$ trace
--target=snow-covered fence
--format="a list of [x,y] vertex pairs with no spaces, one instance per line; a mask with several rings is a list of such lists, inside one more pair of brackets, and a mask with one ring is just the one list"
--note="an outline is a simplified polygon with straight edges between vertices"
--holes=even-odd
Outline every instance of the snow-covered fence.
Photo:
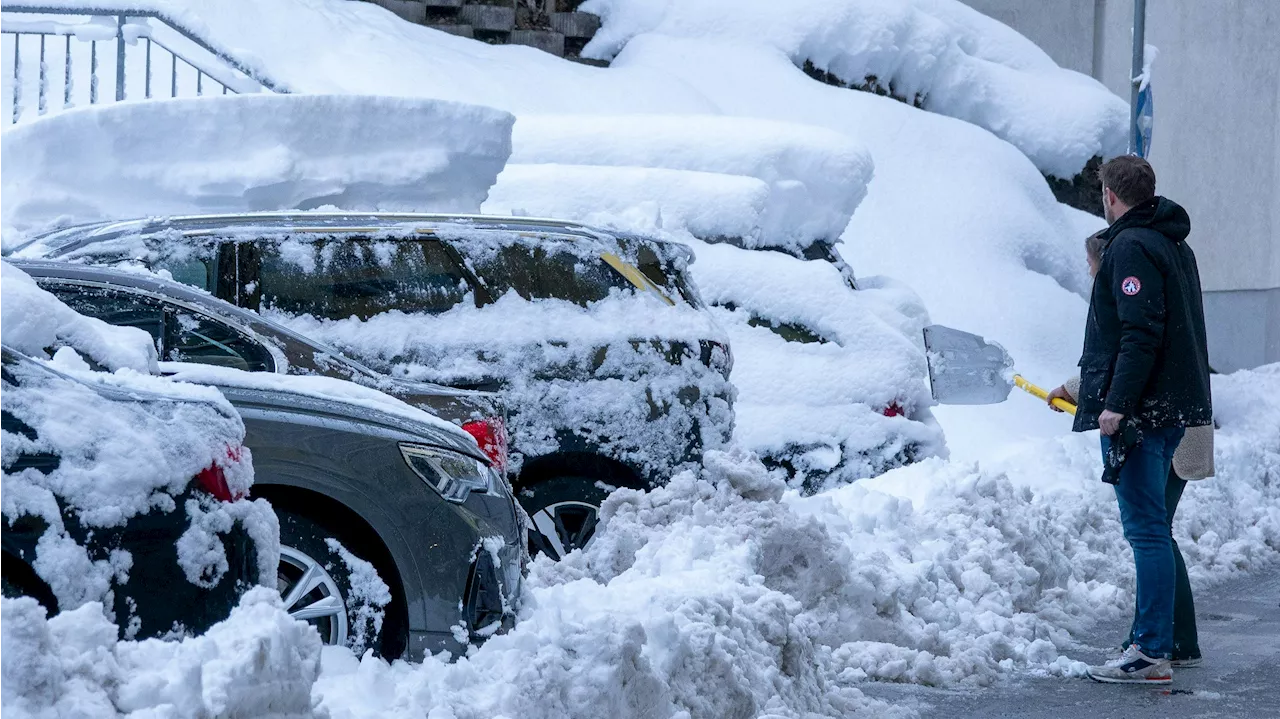
[[288,92],[249,63],[220,48],[172,14],[109,1],[91,7],[55,2],[45,5],[5,5],[0,16],[0,56],[3,60],[3,114],[11,124],[78,106],[142,99],[234,94],[263,91]]

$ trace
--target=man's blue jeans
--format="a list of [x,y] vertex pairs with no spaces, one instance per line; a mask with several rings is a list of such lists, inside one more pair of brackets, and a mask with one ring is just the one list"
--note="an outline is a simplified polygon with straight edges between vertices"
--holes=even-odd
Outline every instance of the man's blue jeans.
[[[1134,553],[1137,582],[1136,608],[1134,625],[1135,641],[1146,655],[1153,658],[1172,658],[1175,585],[1175,563],[1165,504],[1166,486],[1174,453],[1185,432],[1183,428],[1152,428],[1143,430],[1143,442],[1130,452],[1120,474],[1120,483],[1115,487],[1124,534]],[[1102,435],[1102,451],[1105,459],[1112,438]]]

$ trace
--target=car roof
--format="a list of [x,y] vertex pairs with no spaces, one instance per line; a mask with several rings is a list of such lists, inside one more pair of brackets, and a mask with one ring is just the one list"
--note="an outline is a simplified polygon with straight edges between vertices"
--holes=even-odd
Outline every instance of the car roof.
[[393,232],[397,230],[420,233],[443,229],[469,229],[487,231],[541,232],[612,244],[621,236],[662,245],[681,245],[666,240],[629,233],[616,233],[562,220],[526,217],[454,214],[324,211],[279,211],[269,212],[155,217],[87,224],[44,233],[14,248],[10,254],[30,256],[56,256],[96,243],[124,237],[153,235],[175,231],[189,237],[281,232],[296,233],[324,233]]
[[40,362],[13,347],[4,344],[0,349],[5,363],[14,363],[49,376],[83,385],[109,400],[129,402],[174,402],[204,405],[225,414],[225,410],[216,403],[207,399],[183,394],[175,390],[173,392],[161,391],[156,387],[141,388],[120,386],[106,383],[89,381],[67,374],[51,366],[46,362]]

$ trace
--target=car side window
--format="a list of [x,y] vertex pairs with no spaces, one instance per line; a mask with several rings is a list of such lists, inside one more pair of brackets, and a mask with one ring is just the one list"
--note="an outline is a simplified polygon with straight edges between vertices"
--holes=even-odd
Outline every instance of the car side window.
[[565,249],[518,242],[512,242],[497,249],[478,253],[471,259],[476,273],[495,298],[513,290],[522,297],[529,300],[549,298],[566,300],[585,307],[608,297],[611,291],[634,292],[636,288],[624,277],[609,266],[600,256],[587,252],[578,253]]
[[259,261],[257,276],[262,306],[292,314],[310,314],[331,319],[344,319],[353,316],[364,319],[389,311],[442,313],[465,301],[474,302],[472,289],[463,270],[437,240],[377,240],[361,238],[335,238],[307,241],[291,238],[279,243],[260,243],[258,247]]
[[224,323],[181,308],[171,308],[171,329],[163,358],[167,360],[211,365],[253,372],[274,371],[274,359],[267,348]]
[[112,325],[136,327],[150,333],[161,360],[214,365],[249,371],[274,371],[274,360],[267,348],[222,322],[141,294],[119,290],[71,284],[53,283],[44,287],[79,313],[99,319]]
[[159,302],[137,294],[120,292],[108,289],[61,283],[41,283],[43,287],[80,314],[96,318],[114,326],[135,327],[149,333],[161,357],[166,325],[165,307]]
[[148,265],[152,270],[163,270],[168,272],[175,281],[210,292],[214,292],[221,264],[221,246],[231,243],[215,243],[191,245],[180,241],[159,243],[150,249]]

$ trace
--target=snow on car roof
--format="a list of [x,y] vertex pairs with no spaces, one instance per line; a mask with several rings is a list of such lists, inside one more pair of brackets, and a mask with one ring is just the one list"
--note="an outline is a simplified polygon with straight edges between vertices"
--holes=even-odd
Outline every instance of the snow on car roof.
[[[578,223],[555,219],[515,216],[419,213],[387,213],[332,211],[281,211],[269,212],[152,217],[84,224],[39,235],[13,248],[13,257],[45,257],[61,255],[94,243],[132,236],[144,237],[172,231],[191,237],[195,236],[276,230],[294,233],[343,233],[397,230],[413,231],[455,227],[522,232],[550,232],[563,236],[608,242],[614,234]],[[679,245],[661,238],[633,236],[660,245]]]

